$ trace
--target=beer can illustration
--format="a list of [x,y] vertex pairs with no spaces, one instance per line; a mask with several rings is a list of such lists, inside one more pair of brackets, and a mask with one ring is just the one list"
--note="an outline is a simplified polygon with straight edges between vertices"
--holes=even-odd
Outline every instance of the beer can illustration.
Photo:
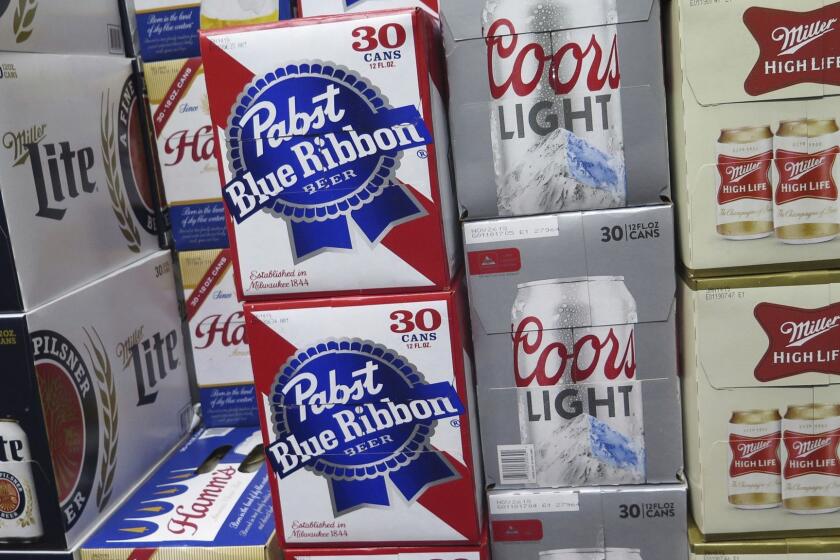
[[30,542],[39,540],[44,533],[35,486],[28,438],[18,422],[14,420],[0,418],[0,543],[9,542]]
[[798,406],[789,406],[782,421],[783,439],[786,454],[783,471],[782,495],[784,507],[791,512],[801,514],[813,514],[828,513],[840,510],[840,459],[837,454],[840,444],[840,405],[816,404]]
[[638,322],[636,302],[620,276],[545,280],[519,285],[512,311],[515,381],[518,388],[518,410],[521,442],[534,448],[536,483],[544,487],[642,483],[645,479],[645,451],[642,408],[642,388],[636,377],[634,326]]
[[219,29],[236,26],[271,22],[279,20],[279,0],[202,0],[200,12],[200,29]]
[[774,191],[774,223],[777,237],[787,244],[805,244],[829,241],[840,233],[840,214],[838,210],[838,174],[837,157],[840,152],[840,129],[835,119],[801,119],[781,122],[775,138],[775,154],[776,176]]
[[508,216],[620,207],[626,205],[626,188],[618,49],[616,0],[487,0],[483,13],[483,27],[486,38],[491,100],[491,133],[499,215]]
[[771,173],[773,157],[773,134],[769,126],[723,129],[717,142],[717,184],[716,193],[717,215],[717,233],[727,239],[736,240],[758,239],[769,236],[773,231],[773,203]]
[[621,548],[614,548],[609,548],[569,549],[543,551],[539,552],[539,560],[643,560],[639,549]]
[[782,502],[780,449],[781,445],[781,416],[778,410],[760,410],[734,411],[729,419],[729,456],[728,479],[728,499],[730,504],[739,509],[766,509],[778,507]]

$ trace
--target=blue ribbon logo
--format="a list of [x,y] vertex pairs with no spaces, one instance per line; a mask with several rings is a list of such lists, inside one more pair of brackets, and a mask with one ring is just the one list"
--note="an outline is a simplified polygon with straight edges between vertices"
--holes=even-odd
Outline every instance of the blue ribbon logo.
[[269,446],[267,455],[274,470],[282,480],[303,467],[328,479],[336,516],[366,505],[390,506],[385,479],[389,479],[408,501],[416,500],[429,487],[456,479],[460,476],[441,453],[431,448],[428,443],[438,420],[457,417],[464,413],[464,407],[454,387],[449,382],[427,383],[408,361],[394,352],[370,341],[341,339],[328,341],[306,349],[290,359],[282,368],[272,388],[271,403],[275,441]]
[[372,244],[376,244],[394,227],[425,215],[425,210],[394,175],[401,152],[431,144],[434,139],[415,106],[392,107],[367,81],[353,72],[326,64],[314,63],[287,66],[254,80],[245,90],[232,111],[228,126],[228,158],[234,178],[224,187],[223,196],[231,215],[238,224],[264,209],[290,223],[291,239],[296,260],[301,261],[327,249],[352,249],[350,220]]

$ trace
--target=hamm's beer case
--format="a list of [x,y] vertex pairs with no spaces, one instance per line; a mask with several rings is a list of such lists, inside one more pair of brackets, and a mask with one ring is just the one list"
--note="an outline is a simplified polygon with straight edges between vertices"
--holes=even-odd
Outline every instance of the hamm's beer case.
[[345,13],[355,13],[380,10],[403,8],[422,8],[437,17],[439,9],[438,0],[297,0],[298,12],[298,17],[306,17]]
[[840,273],[829,271],[693,280],[682,284],[681,292],[684,419],[686,423],[687,476],[692,493],[693,515],[701,531],[709,538],[730,538],[749,533],[783,532],[810,535],[835,531],[840,510],[840,450],[840,290]]
[[837,61],[840,50],[835,35],[840,19],[840,2],[813,0],[790,2],[766,0],[736,0],[724,3],[681,0],[671,3],[669,45],[672,89],[670,103],[675,191],[681,236],[680,251],[683,263],[691,275],[701,277],[812,268],[836,262],[840,253],[840,207],[838,200],[840,137],[840,66]]
[[472,219],[655,204],[670,196],[667,135],[659,2],[649,0],[448,0],[441,2],[449,81],[452,133],[455,173],[461,217]]
[[209,426],[259,426],[259,419],[242,304],[237,301],[233,277],[232,257],[229,249],[180,252],[179,259],[196,376],[204,423]]
[[[2,76],[0,83],[0,237],[0,310],[30,309],[89,282],[157,250],[159,226],[155,185],[149,173],[140,99],[131,61],[123,58],[12,53],[0,53]],[[59,103],[55,97],[57,91],[65,92]]]
[[81,551],[81,560],[134,560],[153,557],[158,560],[182,560],[186,558],[235,558],[243,560],[276,560],[279,556],[275,541],[271,499],[259,428],[203,428],[197,432],[164,463],[84,544]]
[[491,552],[493,560],[519,560],[523,559],[560,560],[671,560],[688,558],[686,486],[682,484],[607,488],[590,488],[571,490],[496,490],[488,493],[488,506],[490,513]]
[[676,482],[683,466],[681,420],[676,350],[672,207],[668,205],[469,222],[464,225],[470,296],[471,320],[476,360],[479,407],[487,484],[500,488],[587,486]]
[[144,71],[162,178],[168,204],[175,248],[179,251],[224,248],[228,246],[227,232],[215,154],[215,143],[203,68],[200,58],[190,58],[144,64]]
[[304,300],[285,303],[246,304],[246,320],[265,443],[281,545],[291,547],[319,546],[478,545],[482,526],[481,469],[471,367],[464,338],[463,294],[456,290],[424,294]]
[[3,493],[0,542],[4,546],[62,550],[73,547],[186,432],[192,421],[189,385],[170,254],[159,252],[26,314],[0,315],[0,360],[4,365],[4,382],[7,388],[0,397],[5,462],[0,463],[0,487]]
[[187,58],[200,56],[198,37],[199,30],[214,29],[275,21],[292,18],[290,0],[188,0],[184,1],[172,0],[133,0],[136,16],[136,32],[138,39],[140,55],[146,62]]
[[[441,90],[444,81],[436,20],[418,9],[298,20],[287,24],[202,34],[202,49],[214,127],[219,140],[220,168],[240,300],[357,293],[425,291],[448,286],[458,265],[459,249],[454,199],[450,183],[447,123]],[[298,45],[308,45],[303,59]]]

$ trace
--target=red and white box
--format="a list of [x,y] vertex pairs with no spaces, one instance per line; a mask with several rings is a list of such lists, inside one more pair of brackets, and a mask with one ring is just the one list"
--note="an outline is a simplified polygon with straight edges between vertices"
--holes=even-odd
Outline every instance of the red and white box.
[[489,560],[488,544],[485,538],[481,544],[465,547],[445,547],[441,546],[429,547],[412,547],[392,548],[388,547],[337,549],[330,548],[318,549],[289,549],[284,551],[284,560]]
[[357,13],[378,10],[402,8],[421,8],[436,16],[440,13],[438,0],[297,0],[299,17],[307,17],[346,13]]
[[435,19],[419,9],[332,16],[202,33],[201,44],[213,126],[217,139],[220,173],[240,299],[248,301],[306,296],[417,292],[448,288],[459,261],[456,207],[451,183],[439,29]]
[[324,546],[470,545],[480,543],[482,511],[482,481],[471,364],[466,348],[463,293],[460,288],[436,293],[356,298],[317,299],[263,304],[245,304],[246,320],[258,400],[281,545],[285,547]]

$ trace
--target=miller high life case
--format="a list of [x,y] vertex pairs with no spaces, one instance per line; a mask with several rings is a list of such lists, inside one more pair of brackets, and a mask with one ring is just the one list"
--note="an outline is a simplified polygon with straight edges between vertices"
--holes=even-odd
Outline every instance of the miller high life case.
[[740,560],[833,560],[840,552],[840,538],[834,537],[814,537],[763,539],[732,541],[704,541],[703,536],[693,523],[689,526],[690,560],[708,560],[724,558],[736,558]]
[[[155,185],[150,175],[141,115],[142,105],[130,60],[114,57],[70,56],[0,52],[0,140],[0,310],[28,310],[158,250],[159,217]],[[56,91],[66,92],[60,103],[56,101]]]
[[662,62],[660,3],[653,0],[447,0],[441,2],[449,81],[454,166],[461,216],[470,219],[540,214],[655,204],[670,196],[666,118]]
[[259,420],[242,304],[237,301],[233,277],[232,257],[229,249],[181,252],[179,258],[196,376],[204,423],[209,426],[258,426]]
[[422,8],[437,17],[439,0],[297,0],[298,12],[298,17],[307,17],[346,13],[355,13],[379,10],[403,8]]
[[682,466],[682,439],[676,349],[672,206],[651,207],[468,222],[464,226],[481,425],[487,484],[502,488],[568,487],[677,482]]
[[281,545],[285,547],[330,546],[478,545],[482,526],[481,471],[470,359],[466,352],[462,292],[452,291],[425,294],[303,300],[284,303],[246,304],[246,320],[267,455]]
[[488,493],[492,559],[497,560],[519,560],[525,558],[543,560],[672,560],[686,558],[688,554],[686,488],[684,484],[627,487],[570,489],[566,490],[495,490]]
[[[0,353],[6,389],[0,397],[0,417],[16,421],[26,436],[43,531],[42,536],[21,542],[14,536],[35,513],[18,494],[9,492],[17,484],[0,482],[4,498],[0,518],[0,548],[26,547],[31,550],[72,548],[186,432],[192,420],[189,386],[171,259],[168,252],[159,252],[26,314],[0,315]],[[9,504],[19,504],[21,512],[10,511]]]
[[731,538],[750,533],[772,533],[821,534],[836,528],[836,513],[840,508],[840,330],[840,273],[828,271],[692,280],[682,284],[681,296],[684,418],[686,423],[687,474],[693,498],[693,515],[701,531],[709,537]]
[[485,538],[480,545],[466,546],[432,546],[392,548],[388,547],[364,548],[350,548],[340,549],[332,548],[288,549],[284,551],[284,560],[428,560],[489,560],[488,545],[485,534]]
[[[240,299],[244,301],[322,295],[422,291],[447,287],[458,265],[457,225],[449,172],[447,123],[441,91],[443,79],[437,20],[417,9],[297,20],[284,24],[202,34],[202,48],[213,122],[218,139],[219,161]],[[308,44],[302,59],[299,44]]]
[[215,157],[215,137],[212,129],[209,104],[201,58],[192,58],[144,64],[144,70],[164,187],[168,204],[175,248],[179,251],[225,248],[228,244],[224,210],[219,186],[218,169]]
[[273,514],[261,436],[258,428],[202,428],[181,447],[83,544],[81,560],[134,560],[153,557],[158,560],[182,560],[186,558],[236,558],[242,560],[277,560],[279,556],[274,538]]
[[840,2],[817,0],[786,2],[778,0],[737,0],[725,3],[680,0],[671,3],[669,23],[671,139],[682,261],[691,276],[702,277],[829,267],[840,256],[840,203],[838,199],[840,140],[840,49],[834,37],[840,21]]

